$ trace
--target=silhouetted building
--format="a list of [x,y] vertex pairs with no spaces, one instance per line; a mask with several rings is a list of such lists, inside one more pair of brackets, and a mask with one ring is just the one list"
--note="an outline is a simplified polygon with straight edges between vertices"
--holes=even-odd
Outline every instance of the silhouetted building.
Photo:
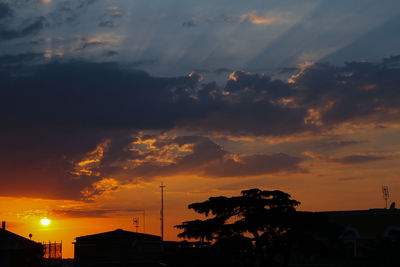
[[331,221],[341,225],[345,227],[345,231],[343,234],[343,238],[350,237],[355,238],[368,239],[380,237],[388,237],[400,234],[400,209],[370,209],[368,210],[333,211],[321,212],[329,217]]
[[18,235],[8,231],[5,228],[5,223],[4,221],[0,230],[0,267],[32,267],[41,266],[43,258],[43,246],[40,244]]
[[116,229],[118,230],[86,236],[77,237],[74,243],[75,247],[75,266],[81,267],[92,266],[138,266],[142,267],[157,266],[161,266],[163,254],[163,243],[160,236],[138,233]]
[[400,237],[400,209],[395,209],[394,207],[390,209],[376,209],[362,210],[340,211],[323,212],[323,214],[327,215],[330,221],[344,227],[340,237],[347,246],[348,254],[354,257],[359,256],[364,256],[368,253],[368,248],[372,246],[378,240],[392,239]]
[[[311,265],[313,266],[326,264],[332,266],[383,266],[387,267],[396,266],[400,266],[400,259],[397,252],[400,251],[400,210],[393,207],[392,209],[377,209],[361,210],[339,211],[315,212],[326,216],[327,222],[322,225],[322,228],[326,227],[326,231],[319,231],[311,235],[312,242],[295,244],[292,248],[291,258],[289,266],[304,266]],[[332,233],[332,235],[327,235],[327,233]]]

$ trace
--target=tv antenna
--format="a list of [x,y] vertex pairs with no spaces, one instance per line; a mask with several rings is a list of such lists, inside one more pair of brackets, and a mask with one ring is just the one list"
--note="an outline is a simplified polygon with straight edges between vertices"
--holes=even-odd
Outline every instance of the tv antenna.
[[388,202],[389,198],[389,190],[388,186],[382,186],[382,190],[383,198],[385,201],[385,209],[387,209]]
[[165,186],[162,181],[160,186],[161,190],[161,208],[160,213],[161,229],[161,239],[163,242],[164,236],[164,188],[167,186]]
[[139,224],[139,217],[134,217],[133,220],[133,224],[136,228],[136,234],[138,232]]
[[[137,210],[133,210],[133,211],[138,213],[140,212],[142,213],[143,223],[143,233],[146,233],[146,216],[145,209],[139,209]],[[139,221],[140,221],[139,216],[140,218],[139,214],[138,216],[133,217],[133,221],[132,221],[135,228],[136,226],[136,231],[137,233],[140,226]]]

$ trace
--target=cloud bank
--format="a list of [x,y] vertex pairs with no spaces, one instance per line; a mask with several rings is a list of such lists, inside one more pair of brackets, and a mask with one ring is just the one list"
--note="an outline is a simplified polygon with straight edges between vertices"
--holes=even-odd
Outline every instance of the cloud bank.
[[[398,88],[400,80],[399,57],[392,57],[379,63],[355,62],[339,67],[326,64],[314,64],[304,69],[288,83],[262,74],[234,71],[223,87],[213,83],[204,83],[198,73],[177,77],[156,77],[117,63],[98,63],[83,61],[52,61],[38,64],[35,54],[3,57],[0,79],[2,97],[0,101],[1,122],[0,181],[2,195],[91,200],[130,184],[153,179],[160,176],[193,175],[209,178],[243,177],[307,171],[301,167],[303,157],[284,153],[240,153],[225,150],[223,146],[209,136],[215,135],[240,137],[263,136],[282,137],[303,134],[321,135],[347,125],[371,125],[375,127],[390,127],[399,123],[400,92]],[[354,164],[385,159],[367,156],[332,157],[333,162],[344,164]],[[347,143],[323,144],[321,145],[345,146],[355,144],[355,140]],[[146,134],[149,130],[159,134]],[[179,134],[170,135],[174,131]]]

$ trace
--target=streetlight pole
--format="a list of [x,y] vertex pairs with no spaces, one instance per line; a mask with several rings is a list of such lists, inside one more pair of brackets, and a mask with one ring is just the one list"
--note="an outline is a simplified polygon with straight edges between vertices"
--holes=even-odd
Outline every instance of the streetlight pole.
[[161,181],[161,187],[160,185],[161,191],[161,208],[160,212],[161,228],[161,238],[162,242],[164,239],[164,202],[164,189],[166,186]]

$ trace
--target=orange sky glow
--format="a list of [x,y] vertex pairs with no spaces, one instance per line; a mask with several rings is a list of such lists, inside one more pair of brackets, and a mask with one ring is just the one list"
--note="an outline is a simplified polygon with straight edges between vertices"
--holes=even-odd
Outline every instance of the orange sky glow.
[[[172,226],[199,217],[192,211],[187,209],[188,204],[205,200],[209,197],[223,195],[227,196],[238,195],[242,189],[258,187],[267,190],[278,189],[289,193],[297,200],[301,201],[300,209],[314,211],[364,209],[383,207],[384,203],[381,194],[381,185],[389,185],[391,201],[400,200],[400,184],[397,179],[400,172],[398,155],[399,143],[393,144],[392,139],[400,133],[396,126],[395,129],[359,131],[353,133],[361,139],[374,140],[361,147],[360,153],[376,152],[378,147],[387,154],[391,154],[388,160],[354,165],[348,165],[330,161],[335,155],[329,156],[322,153],[318,156],[305,154],[310,158],[301,165],[309,171],[294,173],[280,173],[276,174],[234,178],[211,178],[188,175],[164,177],[162,181],[166,184],[165,195],[165,240],[177,240],[177,230]],[[146,209],[146,233],[160,235],[160,189],[161,177],[145,182],[141,182],[115,190],[96,199],[88,201],[70,200],[54,200],[34,198],[0,197],[1,219],[7,221],[7,229],[28,238],[31,232],[35,241],[44,242],[52,241],[63,242],[63,258],[73,258],[73,242],[75,237],[118,229],[136,231],[132,221],[134,217],[139,218],[139,232],[143,232],[143,213],[139,210]],[[294,140],[277,144],[265,142],[246,140],[247,145],[246,150],[254,153],[258,150],[284,150],[285,146],[290,146],[292,150],[299,144]],[[40,219],[45,217],[51,219],[51,224],[45,227],[40,224]],[[338,154],[346,156],[347,151],[343,150]],[[300,137],[299,142],[305,142]]]
[[[246,1],[228,4],[223,1],[126,1],[78,0],[0,1],[0,221],[6,221],[7,230],[38,242],[63,242],[63,258],[74,258],[74,241],[76,237],[121,229],[135,231],[134,218],[139,220],[138,231],[160,236],[161,182],[166,185],[164,197],[164,240],[179,240],[174,226],[201,217],[187,208],[189,204],[204,201],[213,196],[236,196],[244,189],[282,190],[301,203],[298,209],[310,211],[354,210],[383,208],[382,186],[389,186],[390,202],[400,202],[400,39],[398,32],[400,1],[312,1]],[[44,217],[52,221],[47,227],[40,223]]]

